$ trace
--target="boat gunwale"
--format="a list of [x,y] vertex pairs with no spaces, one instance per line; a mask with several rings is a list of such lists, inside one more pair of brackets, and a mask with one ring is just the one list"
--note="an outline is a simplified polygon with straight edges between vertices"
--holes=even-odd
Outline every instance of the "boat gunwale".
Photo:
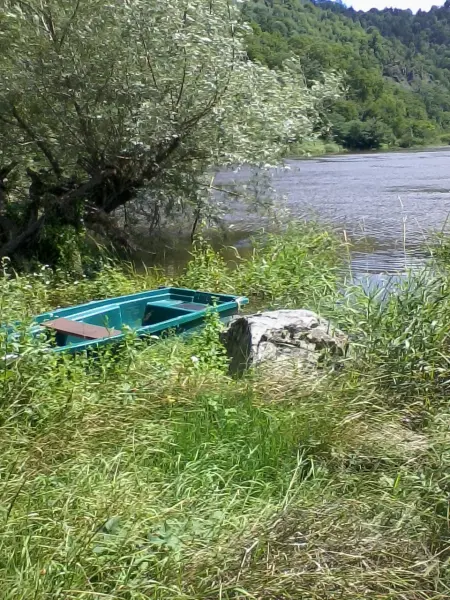
[[[129,333],[122,331],[119,335],[107,336],[93,340],[83,340],[79,342],[51,348],[49,351],[56,352],[67,352],[71,353],[122,341],[129,335],[133,334],[139,337],[151,336],[196,321],[202,322],[208,310],[212,308],[220,314],[237,308],[248,303],[248,298],[243,296],[194,290],[187,288],[178,288],[169,286],[108,299],[90,301],[86,303],[69,307],[65,307],[35,316],[31,324],[30,331],[33,335],[41,331],[41,324],[47,320],[62,317],[69,318],[88,313],[96,308],[101,308],[109,305],[113,306],[135,301],[141,299],[149,298],[149,304],[151,304],[151,299],[166,294],[183,294],[191,296],[198,294],[218,299],[221,304],[213,305],[206,305],[204,309],[193,311],[186,309],[179,309],[187,312],[185,315],[179,315],[158,323],[131,329]],[[14,326],[6,326],[7,330],[14,332]],[[14,324],[18,326],[23,322],[19,321]]]

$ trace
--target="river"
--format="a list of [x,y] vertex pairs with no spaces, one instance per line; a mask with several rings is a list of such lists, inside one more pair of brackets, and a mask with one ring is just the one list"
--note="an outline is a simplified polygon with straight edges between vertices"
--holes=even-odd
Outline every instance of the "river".
[[[334,227],[340,232],[344,232],[352,242],[352,269],[355,275],[400,273],[423,262],[427,253],[425,247],[427,235],[444,227],[450,210],[450,148],[415,152],[398,152],[332,156],[305,160],[287,160],[284,168],[271,171],[271,184],[284,201],[292,217],[314,218]],[[225,242],[244,248],[248,245],[250,236],[264,224],[264,219],[254,213],[249,213],[236,202],[225,220],[230,232]],[[238,173],[221,171],[216,178],[216,185],[231,185],[233,181],[243,183],[251,177],[249,169],[242,169]],[[184,262],[186,255],[186,246],[177,252],[177,259],[171,252],[167,255],[169,261]]]

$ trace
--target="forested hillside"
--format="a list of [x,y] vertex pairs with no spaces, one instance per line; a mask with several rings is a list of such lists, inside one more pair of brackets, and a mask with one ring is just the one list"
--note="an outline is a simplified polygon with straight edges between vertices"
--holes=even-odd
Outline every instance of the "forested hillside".
[[251,59],[260,61],[275,69],[282,69],[285,60],[293,56],[300,61],[307,80],[311,82],[321,77],[322,72],[337,71],[344,74],[345,94],[342,99],[333,101],[325,123],[324,138],[335,141],[347,148],[372,148],[397,145],[403,147],[432,143],[443,138],[450,129],[450,1],[442,7],[413,15],[411,11],[392,9],[358,12],[339,3],[318,0],[314,3],[302,0],[250,0],[243,5],[244,17],[250,22],[253,32],[248,39],[248,50]]

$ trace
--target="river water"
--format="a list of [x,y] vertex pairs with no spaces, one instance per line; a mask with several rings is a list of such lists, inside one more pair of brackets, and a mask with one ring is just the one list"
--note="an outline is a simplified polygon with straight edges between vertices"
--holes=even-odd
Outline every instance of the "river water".
[[[359,276],[367,274],[371,276],[397,274],[423,263],[427,255],[426,240],[429,233],[441,230],[446,224],[450,209],[450,148],[415,152],[398,152],[332,156],[305,160],[287,160],[284,167],[271,171],[271,185],[283,199],[292,218],[312,218],[332,226],[352,242],[351,265],[353,274]],[[218,239],[216,244],[227,244],[239,247],[241,252],[250,245],[250,236],[267,224],[265,218],[245,209],[240,203],[232,202],[226,221],[228,233],[225,239]],[[250,170],[244,168],[238,172],[222,171],[217,174],[215,184],[221,186],[241,185],[253,177]],[[174,246],[166,252],[164,261],[167,266],[180,267],[188,258],[188,246],[179,238]]]
[[[353,243],[352,268],[355,274],[398,273],[422,263],[427,254],[426,241],[429,232],[440,231],[445,226],[450,212],[450,148],[417,152],[399,152],[333,156],[307,160],[288,160],[284,169],[273,170],[271,183],[279,195],[284,196],[289,213],[294,217],[314,218],[333,226],[339,231],[346,234]],[[257,230],[261,225],[261,218],[236,206],[227,219],[241,235],[240,244],[245,243],[248,233]],[[227,184],[233,179],[243,181],[249,177],[249,171],[243,170],[238,173],[219,173],[216,183]]]

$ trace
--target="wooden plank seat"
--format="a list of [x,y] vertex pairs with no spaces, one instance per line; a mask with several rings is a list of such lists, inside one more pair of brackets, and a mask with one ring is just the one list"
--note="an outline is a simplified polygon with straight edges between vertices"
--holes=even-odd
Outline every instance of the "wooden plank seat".
[[58,319],[43,322],[40,326],[55,330],[59,333],[76,336],[88,340],[92,340],[121,335],[121,331],[100,326],[75,321],[65,318],[56,318]]

